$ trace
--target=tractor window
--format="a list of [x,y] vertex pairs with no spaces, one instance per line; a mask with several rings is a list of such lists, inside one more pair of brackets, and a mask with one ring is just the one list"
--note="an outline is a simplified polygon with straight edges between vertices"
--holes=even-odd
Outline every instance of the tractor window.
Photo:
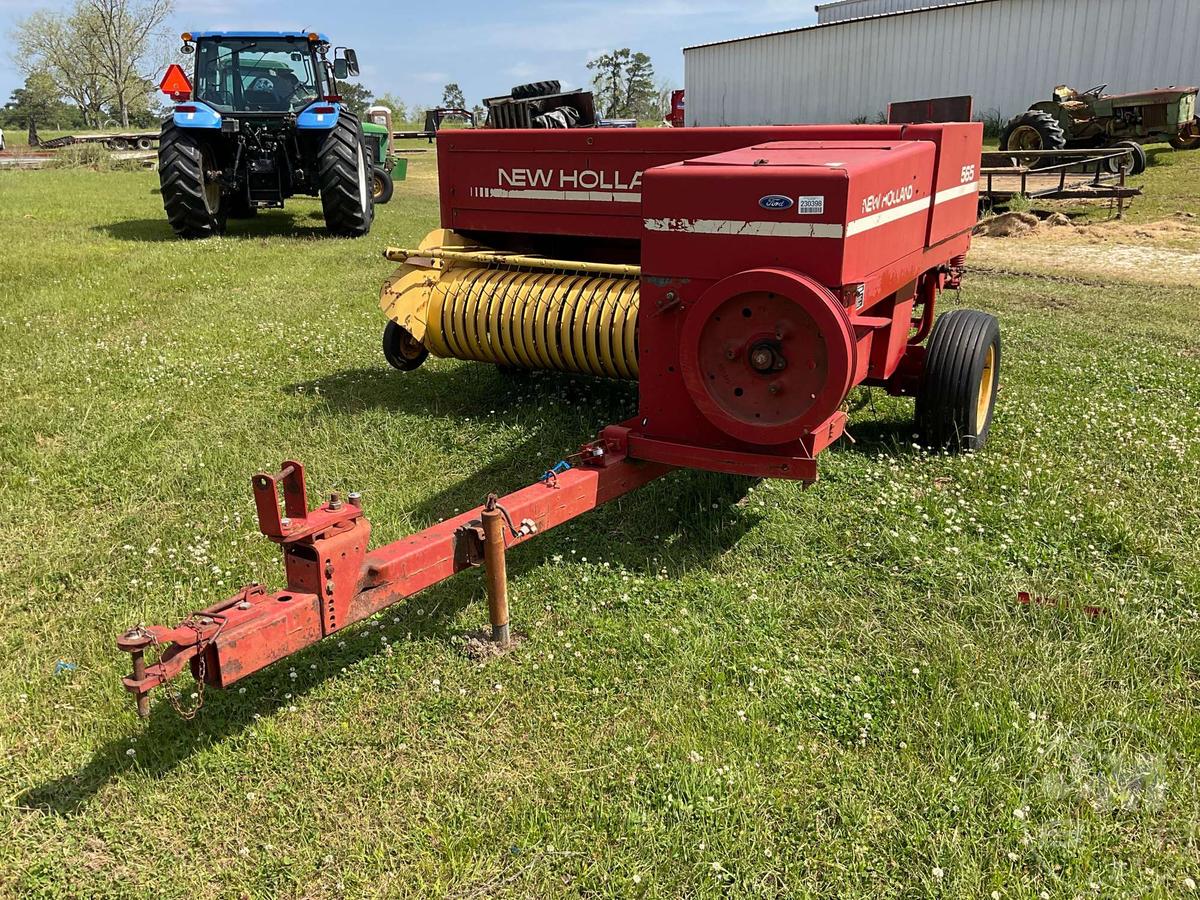
[[304,40],[227,38],[202,40],[199,44],[196,63],[195,97],[224,112],[295,112],[323,94],[324,72],[308,42]]

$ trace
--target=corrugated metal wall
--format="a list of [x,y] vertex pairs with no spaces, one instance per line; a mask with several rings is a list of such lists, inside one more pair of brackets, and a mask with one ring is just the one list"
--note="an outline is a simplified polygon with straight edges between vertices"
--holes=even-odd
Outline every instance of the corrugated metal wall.
[[817,4],[818,24],[842,21],[849,19],[947,5],[959,0],[840,0],[840,2]]
[[1030,102],[1048,98],[1054,86],[1064,82],[1082,90],[1107,81],[1113,93],[1176,84],[1200,84],[1200,0],[987,0],[925,11],[816,27],[684,50],[688,125],[735,125],[843,122],[884,112],[889,102],[961,94],[974,95],[976,116],[995,110],[1006,118],[1028,107]]

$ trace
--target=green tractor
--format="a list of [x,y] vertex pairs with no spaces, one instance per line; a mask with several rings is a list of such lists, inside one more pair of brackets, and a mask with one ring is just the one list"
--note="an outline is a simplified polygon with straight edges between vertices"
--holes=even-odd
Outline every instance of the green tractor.
[[1146,156],[1141,144],[1168,140],[1175,149],[1194,149],[1200,146],[1200,120],[1197,116],[1197,87],[1174,87],[1124,94],[1104,94],[1107,85],[1099,85],[1081,93],[1063,85],[1055,88],[1050,101],[1038,102],[1009,122],[1001,134],[1000,149],[1007,151],[1034,151],[1070,148],[1128,148],[1134,151],[1131,174],[1140,174],[1146,168]]
[[371,191],[375,204],[386,204],[392,198],[395,182],[405,180],[407,172],[407,159],[398,155],[396,151],[391,108],[384,106],[372,106],[366,110],[362,123],[369,158],[372,162]]

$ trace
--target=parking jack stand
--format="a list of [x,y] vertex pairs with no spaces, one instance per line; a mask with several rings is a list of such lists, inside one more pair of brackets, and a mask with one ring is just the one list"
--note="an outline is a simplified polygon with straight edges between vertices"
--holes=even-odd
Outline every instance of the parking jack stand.
[[507,645],[510,639],[510,631],[507,592],[505,525],[504,513],[498,508],[497,496],[488,495],[481,517],[484,534],[484,559],[492,641],[502,646]]

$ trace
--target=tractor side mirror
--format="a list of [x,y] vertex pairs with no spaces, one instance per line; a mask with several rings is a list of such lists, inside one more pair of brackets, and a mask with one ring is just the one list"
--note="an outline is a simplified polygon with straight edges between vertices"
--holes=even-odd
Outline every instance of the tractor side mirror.
[[347,48],[344,52],[349,75],[356,77],[360,74],[360,69],[355,49]]
[[336,58],[334,61],[334,74],[336,79],[341,80],[346,79],[349,75],[349,68],[347,60],[343,58]]

